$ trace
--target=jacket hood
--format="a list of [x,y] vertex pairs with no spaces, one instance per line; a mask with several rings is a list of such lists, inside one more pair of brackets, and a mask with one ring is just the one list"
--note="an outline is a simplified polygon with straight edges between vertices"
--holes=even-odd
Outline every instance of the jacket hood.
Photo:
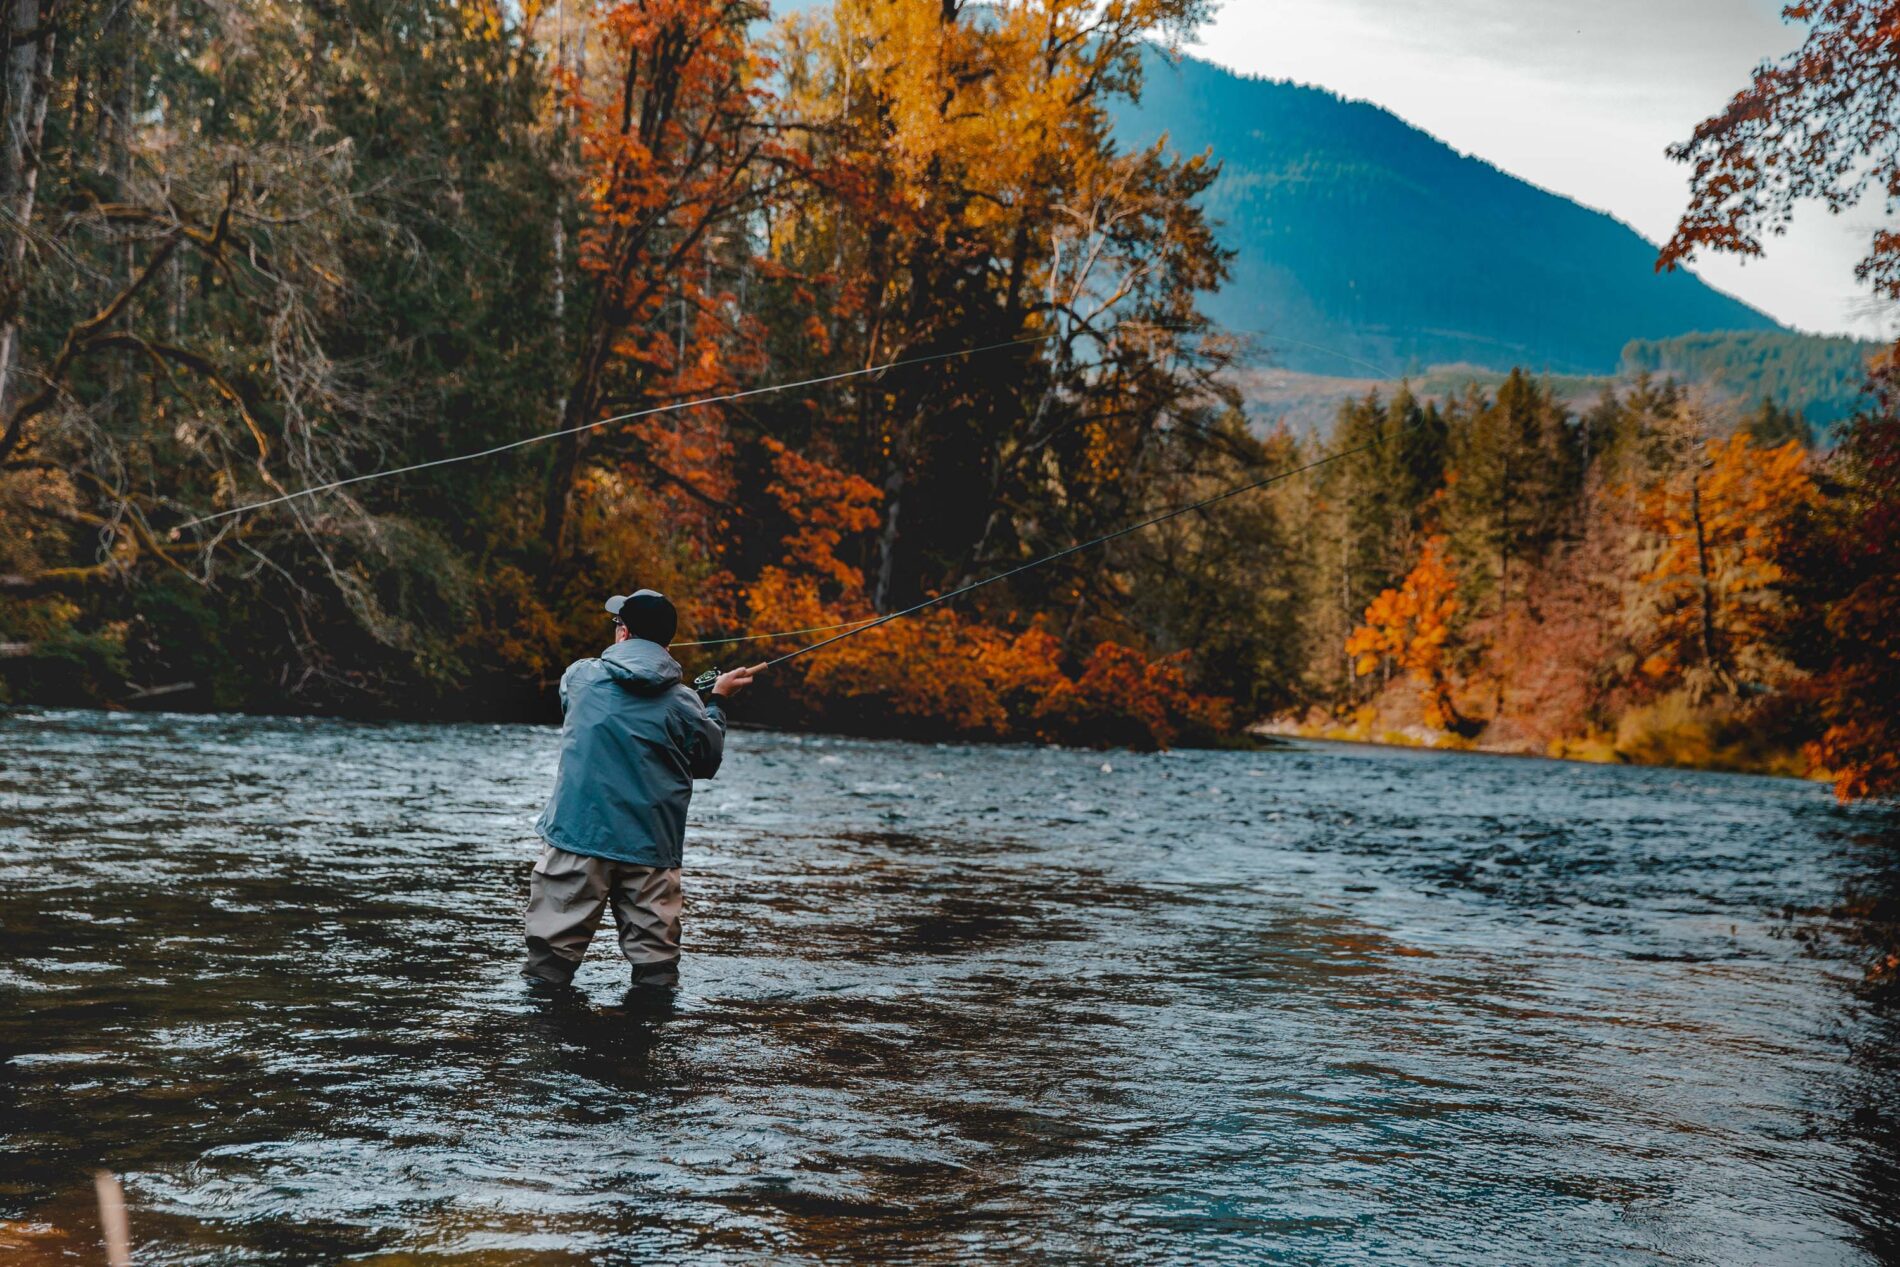
[[669,689],[682,681],[682,669],[663,646],[644,639],[635,638],[613,644],[600,658],[608,673],[622,686],[638,694],[656,694]]

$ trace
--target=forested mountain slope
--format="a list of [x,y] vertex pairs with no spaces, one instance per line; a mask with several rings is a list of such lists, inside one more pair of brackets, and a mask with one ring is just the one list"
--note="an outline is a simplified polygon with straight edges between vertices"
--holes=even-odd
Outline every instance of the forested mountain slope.
[[[1183,153],[1210,148],[1225,170],[1207,198],[1227,246],[1235,251],[1232,282],[1207,304],[1211,314],[1234,329],[1260,331],[1282,365],[1314,373],[1358,374],[1341,353],[1370,360],[1390,372],[1456,361],[1499,370],[1516,365],[1557,373],[1605,373],[1617,371],[1625,343],[1699,331],[1776,330],[1773,319],[1686,273],[1655,274],[1656,248],[1625,224],[1464,155],[1379,107],[1306,86],[1245,77],[1190,57],[1173,64],[1156,54],[1140,104],[1117,106],[1117,128],[1124,146],[1149,143],[1163,133]],[[1331,349],[1273,341],[1274,334]]]
[[1766,397],[1786,408],[1799,410],[1824,434],[1865,407],[1869,362],[1884,344],[1845,337],[1825,337],[1780,331],[1759,331],[1724,334],[1693,334],[1660,341],[1633,340],[1621,353],[1626,376],[1644,373],[1707,386],[1747,405]]

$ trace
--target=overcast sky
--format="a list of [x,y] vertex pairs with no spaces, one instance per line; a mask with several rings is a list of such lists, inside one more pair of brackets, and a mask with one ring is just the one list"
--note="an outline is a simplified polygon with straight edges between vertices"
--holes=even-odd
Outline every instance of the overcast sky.
[[[1686,199],[1686,169],[1662,153],[1743,86],[1756,62],[1794,50],[1802,33],[1780,20],[1778,0],[1232,0],[1225,0],[1194,53],[1241,72],[1310,83],[1379,104],[1452,145],[1534,183],[1615,215],[1655,242],[1667,238]],[[1882,337],[1900,333],[1892,307],[1875,301],[1852,277],[1883,211],[1866,204],[1838,218],[1814,207],[1782,238],[1768,240],[1766,259],[1746,262],[1704,255],[1695,268],[1710,283],[1803,330]]]

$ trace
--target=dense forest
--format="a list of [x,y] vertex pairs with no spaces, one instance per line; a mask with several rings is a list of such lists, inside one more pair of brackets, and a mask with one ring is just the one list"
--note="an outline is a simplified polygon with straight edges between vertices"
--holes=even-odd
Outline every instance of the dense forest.
[[1799,411],[1823,438],[1865,408],[1869,366],[1885,345],[1846,337],[1827,337],[1783,331],[1739,331],[1716,334],[1691,334],[1663,340],[1632,340],[1621,353],[1624,375],[1668,376],[1703,385],[1739,401],[1771,400],[1781,407]]
[[[1852,695],[1853,606],[1894,475],[1879,447],[1885,396],[1834,458],[1809,452],[1801,419],[1772,401],[1740,415],[1661,378],[1640,378],[1572,410],[1531,373],[1439,400],[1404,391],[1349,402],[1328,436],[1296,435],[1245,415],[1230,372],[1244,347],[1205,315],[1235,261],[1206,208],[1221,156],[1120,144],[1112,112],[1139,93],[1152,53],[1204,18],[1202,0],[1038,0],[1002,8],[848,0],[772,22],[754,0],[495,4],[431,0],[229,6],[191,0],[13,0],[8,12],[0,406],[0,671],[12,700],[435,717],[546,718],[564,664],[608,641],[603,596],[648,584],[679,599],[686,639],[728,638],[860,621],[1226,488],[1323,460],[1316,470],[1061,560],[785,666],[747,704],[756,719],[894,733],[1145,745],[1222,741],[1269,716],[1309,729],[1530,750],[1836,772],[1849,792],[1880,786]],[[724,662],[798,644],[793,639],[711,649]]]

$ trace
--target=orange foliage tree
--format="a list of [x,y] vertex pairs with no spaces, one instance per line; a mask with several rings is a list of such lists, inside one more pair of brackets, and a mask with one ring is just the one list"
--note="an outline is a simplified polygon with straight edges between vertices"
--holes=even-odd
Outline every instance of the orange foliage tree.
[[[772,505],[756,519],[765,564],[745,593],[751,634],[862,621],[1090,533],[1097,518],[1122,519],[1155,469],[1172,469],[1162,446],[1213,448],[1209,341],[1193,297],[1217,282],[1225,261],[1196,201],[1214,175],[1205,159],[1172,159],[1161,146],[1123,155],[1112,141],[1108,99],[1136,91],[1148,39],[1189,30],[1205,11],[1201,0],[1033,0],[1021,6],[838,0],[781,28],[783,172],[771,205],[757,299],[775,355],[793,348],[853,367],[940,354],[924,363],[838,384],[816,409],[787,398],[758,405]],[[892,716],[958,733],[1160,745],[1232,723],[1220,706],[1189,689],[1183,660],[1124,645],[1142,637],[1080,619],[1073,573],[1050,569],[986,591],[975,601],[886,624],[787,665],[774,684],[806,716],[873,725]],[[1060,639],[1051,632],[1055,604],[1071,609]]]
[[[938,732],[986,738],[1026,738],[1100,746],[1165,747],[1185,737],[1207,738],[1228,732],[1233,723],[1229,702],[1191,690],[1180,654],[1154,658],[1111,640],[1098,644],[1073,675],[1064,671],[1060,642],[1038,626],[1014,633],[939,607],[874,627],[774,671],[770,687],[809,718],[859,723],[891,716]],[[814,575],[771,566],[747,592],[756,632],[822,628],[872,617],[860,589],[851,593],[851,605],[825,603]]]
[[[771,689],[809,718],[861,723],[891,716],[948,734],[1150,748],[1168,746],[1184,737],[1209,738],[1232,730],[1230,702],[1190,689],[1183,654],[1155,657],[1114,641],[1100,642],[1071,675],[1060,642],[1037,623],[1015,633],[943,607],[865,629],[813,656],[790,661],[771,677]],[[837,560],[826,540],[832,529],[807,527],[792,535],[805,539],[781,565],[768,566],[746,591],[752,634],[829,629],[875,619],[858,570]],[[825,635],[816,632],[770,643],[778,651]],[[853,493],[866,502],[867,485]]]
[[606,414],[727,390],[738,370],[757,363],[756,338],[727,281],[748,262],[741,217],[759,198],[758,163],[775,153],[759,121],[766,112],[765,63],[750,44],[749,26],[766,14],[760,0],[623,0],[600,6],[588,44],[612,71],[601,83],[569,77],[567,97],[580,143],[583,212],[578,262],[590,285],[570,386],[563,403],[563,427],[546,488],[543,536],[557,564],[571,552],[572,499],[582,481],[582,456],[588,437],[607,451],[596,460],[632,466],[653,495],[667,498],[675,531],[715,513],[726,490],[723,465],[729,449],[719,412],[711,409],[636,419],[608,433],[576,431]]
[[772,473],[765,491],[775,499],[793,527],[784,540],[784,568],[803,568],[836,584],[849,599],[861,596],[863,571],[839,559],[837,549],[848,534],[875,528],[880,521],[875,506],[882,494],[866,480],[790,450],[782,441],[767,436],[761,442],[772,458]]
[[1757,448],[1746,433],[1738,432],[1726,440],[1707,440],[1642,492],[1638,502],[1639,529],[1646,537],[1632,614],[1643,653],[1642,674],[1658,687],[1685,683],[1700,693],[1716,688],[1733,693],[1744,679],[1759,686],[1783,670],[1772,648],[1785,611],[1779,557],[1793,519],[1814,502],[1817,493],[1806,469],[1807,455],[1797,441],[1769,449]]
[[1363,624],[1350,635],[1345,646],[1359,677],[1371,673],[1388,660],[1404,670],[1420,688],[1426,723],[1440,729],[1458,729],[1464,724],[1454,705],[1448,667],[1448,645],[1457,608],[1456,579],[1446,559],[1446,539],[1434,536],[1426,542],[1418,562],[1397,589],[1382,590],[1367,607]]

